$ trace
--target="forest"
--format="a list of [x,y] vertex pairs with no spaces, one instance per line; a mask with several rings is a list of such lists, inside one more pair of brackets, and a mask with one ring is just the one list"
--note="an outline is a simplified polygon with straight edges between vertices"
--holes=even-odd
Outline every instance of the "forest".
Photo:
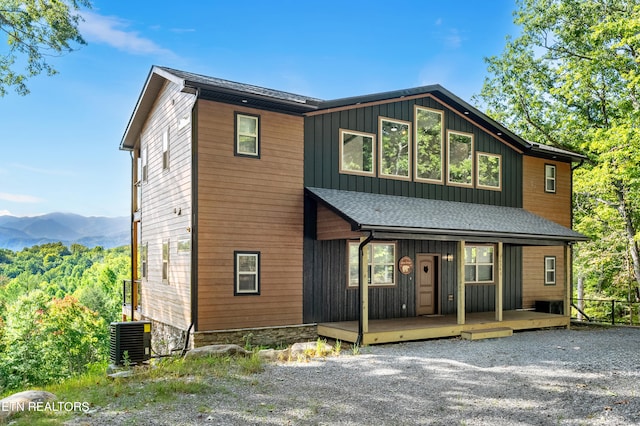
[[105,250],[101,247],[90,248],[77,244],[67,247],[61,243],[51,243],[27,248],[17,252],[0,248],[0,395],[9,390],[50,383],[83,373],[94,366],[105,366],[108,358],[108,327],[110,322],[119,320],[121,316],[122,280],[130,275],[130,247],[123,247]]

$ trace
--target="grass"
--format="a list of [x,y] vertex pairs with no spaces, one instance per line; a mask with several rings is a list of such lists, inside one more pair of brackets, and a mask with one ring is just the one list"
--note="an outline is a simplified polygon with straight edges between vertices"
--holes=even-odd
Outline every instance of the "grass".
[[[254,374],[263,370],[263,363],[256,354],[246,357],[210,357],[197,359],[165,358],[148,366],[132,368],[133,376],[126,378],[109,378],[106,374],[106,364],[94,366],[88,373],[41,389],[57,395],[57,401],[70,402],[82,402],[90,410],[107,406],[116,411],[129,411],[170,402],[180,395],[231,393],[220,379],[237,380],[241,376]],[[11,425],[53,425],[61,423],[82,412],[54,411],[23,412],[11,418]]]

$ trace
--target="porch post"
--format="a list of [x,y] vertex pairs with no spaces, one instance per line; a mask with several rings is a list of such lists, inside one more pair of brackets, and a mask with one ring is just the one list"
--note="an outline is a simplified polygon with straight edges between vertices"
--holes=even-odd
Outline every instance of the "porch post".
[[497,267],[496,265],[497,273],[495,289],[495,321],[503,321],[503,243],[498,241],[497,250]]
[[457,304],[457,324],[461,325],[465,325],[465,240],[458,241],[457,266],[458,285]]
[[[369,269],[368,265],[369,255],[369,244],[367,244],[362,247],[362,254],[359,260],[360,264],[360,298],[361,304],[360,308],[361,330],[362,334],[368,333],[368,283]],[[361,245],[366,240],[371,238],[369,237],[361,237],[360,241]]]
[[565,247],[565,289],[564,312],[564,316],[569,317],[570,319],[571,313],[572,284],[572,252],[570,244],[566,244]]

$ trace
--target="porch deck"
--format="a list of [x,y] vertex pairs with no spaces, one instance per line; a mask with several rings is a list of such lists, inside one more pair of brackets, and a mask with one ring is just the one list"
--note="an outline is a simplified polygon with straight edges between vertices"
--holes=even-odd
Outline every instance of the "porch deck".
[[[503,311],[503,321],[495,321],[495,312],[471,313],[466,314],[465,324],[461,325],[457,324],[457,315],[427,316],[381,320],[369,320],[369,331],[363,335],[362,344],[365,345],[460,336],[463,331],[491,329],[501,327],[511,328],[513,330],[537,329],[551,327],[568,327],[570,323],[570,317],[562,315],[520,310]],[[322,323],[318,324],[318,335],[352,343],[357,340],[358,332],[358,321],[347,321],[343,322]]]

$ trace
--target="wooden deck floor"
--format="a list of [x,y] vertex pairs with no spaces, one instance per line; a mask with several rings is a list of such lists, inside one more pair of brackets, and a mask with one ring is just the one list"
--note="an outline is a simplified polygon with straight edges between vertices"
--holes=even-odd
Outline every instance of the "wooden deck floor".
[[[369,330],[363,337],[362,341],[364,345],[460,336],[463,331],[478,330],[506,327],[515,330],[537,329],[551,327],[568,327],[571,319],[567,316],[529,311],[504,311],[502,322],[495,321],[495,313],[491,312],[466,314],[465,325],[458,325],[456,315],[428,316],[383,320],[369,320]],[[358,321],[346,321],[342,322],[322,323],[318,324],[318,335],[352,343],[357,340],[358,330]]]

